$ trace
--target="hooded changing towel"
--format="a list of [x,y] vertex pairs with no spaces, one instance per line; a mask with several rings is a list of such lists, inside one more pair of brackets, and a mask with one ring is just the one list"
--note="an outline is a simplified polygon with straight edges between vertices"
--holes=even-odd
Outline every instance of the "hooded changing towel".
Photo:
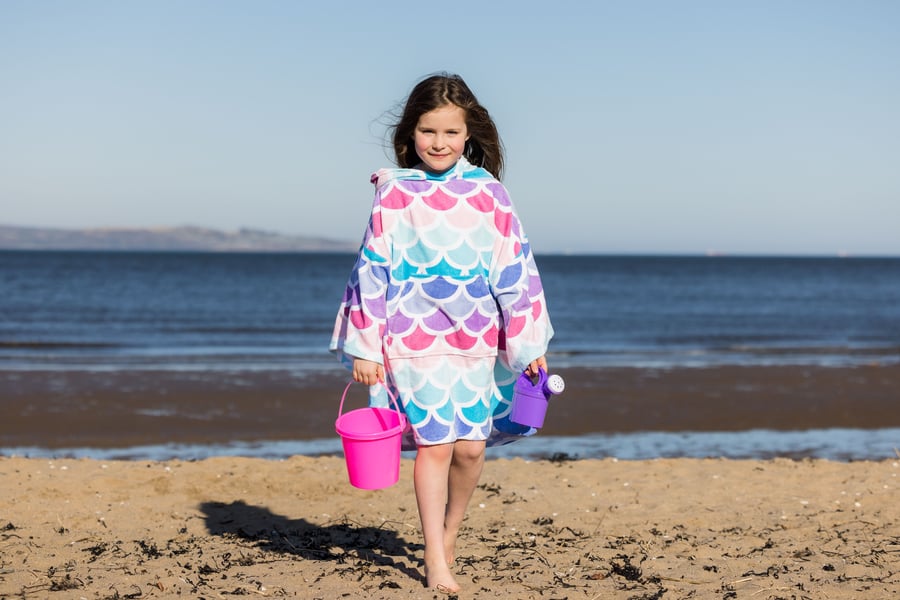
[[[548,315],[542,284],[528,241],[505,187],[486,171],[461,159],[454,168],[438,176],[418,169],[382,169],[372,176],[376,191],[368,226],[339,310],[330,347],[349,366],[354,356],[383,364],[384,359],[453,354],[472,357],[497,356],[496,377],[500,393],[492,405],[495,433],[488,443],[505,442],[509,435],[527,435],[535,431],[508,421],[509,403],[515,380],[531,361],[546,353],[553,331]],[[385,406],[388,399],[381,386],[373,386],[371,404]]]

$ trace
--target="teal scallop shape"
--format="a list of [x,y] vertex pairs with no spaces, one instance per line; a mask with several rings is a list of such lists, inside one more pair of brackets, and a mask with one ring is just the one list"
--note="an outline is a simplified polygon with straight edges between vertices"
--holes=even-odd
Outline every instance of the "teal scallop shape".
[[453,266],[442,257],[439,262],[425,269],[427,274],[433,276],[441,276],[445,277],[458,278],[462,277],[462,270]]
[[409,279],[418,272],[418,267],[410,263],[404,258],[400,258],[395,264],[392,270],[392,276],[395,281],[405,281]]
[[448,401],[446,389],[437,387],[427,382],[414,393],[416,403],[430,411],[442,405],[450,405],[452,412],[452,403]]
[[392,244],[396,247],[408,248],[414,245],[418,242],[419,236],[418,232],[414,229],[410,227],[398,227],[392,234],[391,238]]
[[419,406],[414,402],[409,402],[403,406],[404,411],[411,424],[414,426],[418,425],[423,422],[428,417],[429,411]]
[[446,255],[448,261],[460,269],[470,270],[480,263],[480,254],[467,243],[463,242],[453,249],[448,251]]
[[403,258],[411,264],[419,266],[424,272],[424,268],[435,264],[440,260],[441,256],[436,250],[430,247],[420,239],[417,243],[405,249],[403,253]]
[[453,422],[455,418],[456,412],[453,402],[448,400],[443,404],[432,410],[431,413],[442,421],[449,424]]
[[444,226],[428,230],[426,236],[430,243],[437,248],[448,248],[458,243],[461,236],[462,232],[444,224]]
[[494,230],[481,226],[466,233],[467,242],[474,248],[476,248],[484,252],[492,251],[495,239],[496,233]]
[[479,424],[488,418],[489,414],[489,407],[483,402],[480,401],[469,406],[460,407],[460,413],[469,424]]
[[468,406],[479,400],[480,396],[479,392],[468,387],[464,380],[460,379],[451,388],[450,392],[454,402],[462,406]]

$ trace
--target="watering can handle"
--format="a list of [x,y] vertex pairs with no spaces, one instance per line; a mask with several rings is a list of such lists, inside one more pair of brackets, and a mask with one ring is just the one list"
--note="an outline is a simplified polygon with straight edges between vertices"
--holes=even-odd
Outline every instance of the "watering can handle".
[[[389,399],[393,402],[395,411],[400,415],[401,413],[397,399],[388,386],[382,382],[378,383],[383,386],[388,395]],[[346,386],[341,398],[338,416],[339,418],[343,413],[343,407],[346,396],[350,388],[355,383],[352,379]]]
[[547,379],[547,373],[543,367],[540,367],[538,374],[536,378],[530,377],[524,370],[520,376],[521,381],[527,381],[527,383],[533,387],[542,389]]

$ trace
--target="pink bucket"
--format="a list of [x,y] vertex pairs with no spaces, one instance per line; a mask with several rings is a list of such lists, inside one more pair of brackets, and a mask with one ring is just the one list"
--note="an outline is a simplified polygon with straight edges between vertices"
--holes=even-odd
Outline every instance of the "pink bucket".
[[370,407],[353,410],[343,415],[343,406],[348,391],[353,382],[351,381],[344,390],[339,410],[339,415],[335,423],[336,432],[341,436],[350,484],[360,489],[374,490],[392,486],[399,480],[401,439],[406,426],[406,418],[400,411],[395,398],[388,392],[395,409]]

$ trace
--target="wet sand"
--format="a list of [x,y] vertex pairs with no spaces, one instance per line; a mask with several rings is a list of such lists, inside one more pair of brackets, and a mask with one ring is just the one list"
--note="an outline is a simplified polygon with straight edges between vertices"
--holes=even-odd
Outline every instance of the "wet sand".
[[[347,373],[340,369],[312,374],[298,374],[287,371],[229,372],[205,371],[0,371],[0,447],[37,446],[47,448],[86,447],[105,448],[155,444],[225,444],[236,441],[312,440],[334,436],[334,422]],[[772,366],[661,369],[617,368],[559,370],[568,383],[564,395],[553,399],[542,434],[550,436],[573,436],[591,433],[623,433],[639,431],[738,431],[750,429],[798,430],[840,427],[866,429],[900,427],[900,411],[896,410],[900,383],[900,365],[869,365],[856,367]],[[364,403],[364,394],[356,391],[347,402]]]
[[[489,460],[461,531],[454,568],[465,598],[656,600],[666,598],[767,599],[888,599],[900,594],[900,461],[842,463],[819,460],[746,461],[678,459],[643,461],[589,460],[557,461]],[[359,598],[376,599],[445,597],[425,589],[421,575],[422,546],[411,480],[412,462],[403,460],[400,483],[382,491],[363,491],[349,487],[342,459],[335,457],[297,457],[282,461],[229,457],[190,462],[103,461],[0,458],[0,598],[169,598],[286,597],[310,599]]]

